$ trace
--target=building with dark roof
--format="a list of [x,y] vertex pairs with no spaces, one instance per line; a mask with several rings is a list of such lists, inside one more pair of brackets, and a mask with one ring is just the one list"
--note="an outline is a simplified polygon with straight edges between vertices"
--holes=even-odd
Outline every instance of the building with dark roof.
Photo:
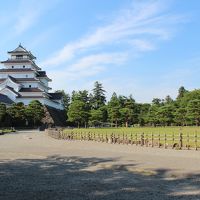
[[41,71],[41,68],[37,66],[35,62],[36,58],[31,52],[27,50],[20,44],[17,48],[12,51],[8,51],[8,54],[11,56],[5,61],[0,62],[4,65],[4,68],[0,69],[0,102],[5,103],[6,105],[19,102],[23,102],[26,106],[33,100],[38,100],[43,104],[52,107],[56,109],[63,110],[64,108],[62,98],[62,94],[58,93],[49,93],[50,88],[48,83],[52,80],[47,76],[46,71]]

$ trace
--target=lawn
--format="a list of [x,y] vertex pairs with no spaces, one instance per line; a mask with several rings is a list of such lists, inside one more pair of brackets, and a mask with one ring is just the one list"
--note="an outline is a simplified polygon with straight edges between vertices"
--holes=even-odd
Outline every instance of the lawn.
[[196,127],[192,126],[194,127],[145,127],[123,128],[103,128],[71,129],[66,129],[62,132],[64,136],[68,135],[74,135],[75,140],[76,139],[81,139],[82,136],[87,137],[88,137],[88,133],[89,134],[91,138],[101,138],[105,140],[104,138],[109,138],[113,136],[120,139],[121,140],[130,140],[137,144],[138,143],[143,139],[147,144],[152,146],[153,145],[158,146],[156,145],[165,146],[172,146],[176,144],[180,145],[180,138],[182,138],[181,140],[183,147],[189,148],[192,147],[196,148],[196,147],[200,148],[200,127]]

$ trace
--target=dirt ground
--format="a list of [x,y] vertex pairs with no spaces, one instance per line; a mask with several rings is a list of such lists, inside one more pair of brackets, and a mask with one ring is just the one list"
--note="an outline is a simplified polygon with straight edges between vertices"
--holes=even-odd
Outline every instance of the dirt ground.
[[49,137],[43,132],[32,131],[26,132],[21,132],[0,136],[0,200],[101,200],[117,200],[140,199],[149,200],[182,199],[186,200],[195,199],[200,199],[200,151],[183,151],[124,145],[110,144],[81,141],[71,141],[57,140]]

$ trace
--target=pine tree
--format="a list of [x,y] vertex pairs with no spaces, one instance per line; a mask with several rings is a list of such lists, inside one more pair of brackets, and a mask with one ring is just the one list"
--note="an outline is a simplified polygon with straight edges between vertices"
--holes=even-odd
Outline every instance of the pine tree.
[[92,100],[93,107],[94,109],[98,109],[102,106],[104,106],[106,101],[105,92],[106,92],[103,88],[102,84],[97,81],[94,84],[94,89],[91,91],[93,91]]

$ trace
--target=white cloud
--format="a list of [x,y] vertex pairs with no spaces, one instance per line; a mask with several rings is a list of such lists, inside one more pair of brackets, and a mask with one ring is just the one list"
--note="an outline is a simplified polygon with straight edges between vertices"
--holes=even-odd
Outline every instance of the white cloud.
[[[74,81],[75,80],[79,80],[85,77],[92,76],[94,76],[100,72],[104,71],[106,66],[120,65],[124,63],[126,60],[127,54],[125,53],[106,53],[102,54],[97,54],[86,56],[78,60],[78,61],[62,70],[51,70],[49,71],[50,77],[56,77],[54,78],[54,82],[58,81],[58,82],[62,84],[62,83],[66,82],[66,80]],[[57,80],[55,80],[55,79],[59,79]]]
[[[123,66],[128,60],[133,59],[139,55],[144,53],[147,51],[152,51],[158,49],[160,42],[171,39],[174,35],[174,30],[176,30],[178,22],[183,22],[183,17],[181,16],[168,14],[165,10],[166,6],[162,1],[148,1],[148,3],[141,1],[135,1],[127,8],[121,10],[113,15],[104,18],[104,24],[97,27],[92,30],[78,39],[67,44],[62,48],[51,55],[40,64],[50,71],[50,77],[54,79],[53,86],[54,89],[67,88],[78,89],[90,89],[91,84],[94,80],[98,80],[103,83],[104,86],[110,95],[115,91],[119,94],[129,95],[131,92],[140,101],[146,101],[150,102],[154,96],[162,97],[164,95],[169,94],[175,95],[175,89],[172,94],[170,91],[170,87],[166,86],[167,88],[157,95],[157,91],[160,92],[162,87],[160,85],[153,90],[149,88],[145,88],[144,83],[137,82],[135,79],[134,74],[127,77],[112,77],[112,70],[116,70],[116,66]],[[110,73],[111,80],[104,80],[98,75],[103,72]]]
[[128,56],[124,53],[112,53],[108,54],[104,53],[105,54],[97,54],[91,55],[84,57],[79,60],[74,64],[70,66],[69,71],[77,71],[84,70],[90,68],[90,69],[94,67],[95,66],[104,65],[108,65],[108,64],[112,65],[113,64],[117,65],[121,64],[126,60],[126,56]]
[[133,39],[135,40],[130,40],[129,43],[133,46],[140,51],[148,51],[155,50],[155,46],[152,42],[144,40],[138,39]]
[[132,45],[131,45],[133,49],[138,49],[139,51],[154,50],[155,46],[158,41],[163,40],[169,39],[172,35],[173,31],[172,25],[176,18],[176,23],[183,18],[177,16],[171,15],[162,14],[165,6],[163,6],[163,1],[149,1],[149,3],[139,3],[142,1],[134,1],[130,8],[124,9],[118,12],[118,14],[112,19],[107,20],[103,25],[98,27],[93,31],[87,34],[76,41],[68,43],[61,49],[56,52],[40,64],[48,66],[54,66],[59,65],[68,61],[80,54],[85,53],[91,49],[98,46],[101,50],[108,46],[112,46],[124,44],[128,40],[132,41]]

